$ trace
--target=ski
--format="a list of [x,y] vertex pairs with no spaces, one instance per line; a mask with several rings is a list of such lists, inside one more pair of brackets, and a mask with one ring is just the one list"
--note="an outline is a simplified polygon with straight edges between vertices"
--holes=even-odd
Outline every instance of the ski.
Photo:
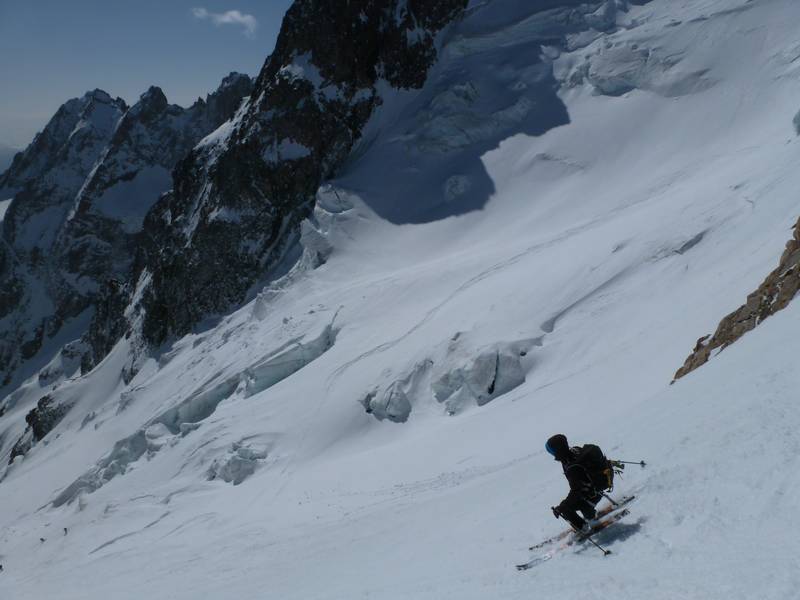
[[555,553],[553,550],[549,552],[544,554],[536,557],[530,561],[526,563],[516,565],[516,569],[519,571],[527,570],[542,563],[552,559]]
[[[598,511],[596,519],[601,519],[615,512],[635,499],[635,495],[625,496],[619,500],[616,504],[611,504]],[[554,543],[561,541],[575,531],[570,528],[541,542],[529,547],[530,551],[538,550]]]
[[[607,515],[593,526],[588,536],[576,535],[571,538],[566,540],[559,546],[545,553],[535,557],[526,563],[516,565],[516,569],[520,571],[526,570],[550,560],[559,552],[577,543],[581,543],[586,541],[587,537],[598,533],[631,513],[627,508],[623,510]],[[571,529],[564,537],[571,533],[577,533]]]
[[630,514],[629,509],[623,509],[622,511],[613,513],[613,514],[601,520],[594,525],[592,527],[588,534],[577,534],[575,539],[568,541],[566,545],[571,545],[576,542],[584,542],[588,537],[596,534],[603,530],[613,523],[617,522],[624,517]]

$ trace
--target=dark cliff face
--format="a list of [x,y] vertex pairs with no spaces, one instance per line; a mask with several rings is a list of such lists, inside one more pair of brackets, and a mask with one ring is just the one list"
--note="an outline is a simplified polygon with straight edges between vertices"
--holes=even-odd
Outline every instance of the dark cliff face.
[[736,310],[723,318],[714,334],[704,336],[698,340],[692,352],[687,358],[684,364],[676,373],[674,379],[679,379],[706,363],[715,350],[721,351],[760,324],[763,320],[785,308],[800,292],[800,218],[794,227],[792,239],[787,242],[786,247],[780,259],[778,267],[769,274],[759,288],[748,296],[746,303]]
[[[231,117],[253,86],[250,77],[234,73],[226,77],[219,89],[188,109],[169,104],[160,88],[150,88],[132,108],[98,89],[63,105],[30,146],[18,156],[0,180],[0,196],[13,199],[4,219],[0,252],[0,370],[4,374],[0,386],[10,384],[15,377],[33,374],[33,367],[20,375],[19,366],[38,354],[48,338],[54,337],[69,321],[107,304],[109,281],[128,277],[146,211],[171,185],[170,171],[201,139]],[[40,356],[39,367],[49,358]]]
[[249,96],[252,91],[254,82],[249,76],[233,72],[224,78],[216,91],[208,95],[205,100],[199,99],[190,110],[202,114],[209,124],[213,125],[212,130],[231,118],[240,106],[244,97]]
[[59,237],[57,252],[60,258],[60,270],[75,279],[91,277],[94,291],[108,278],[125,279],[129,273],[145,215],[161,194],[171,186],[171,171],[198,141],[232,117],[242,100],[252,90],[252,80],[245,75],[230,74],[217,91],[187,109],[169,104],[160,88],[151,87],[121,119],[108,146],[104,157],[85,184],[74,204],[74,211]]
[[[249,102],[243,106],[226,135],[195,148],[175,170],[173,191],[161,199],[147,215],[133,280],[139,282],[144,340],[157,345],[173,335],[183,335],[207,314],[223,312],[244,299],[248,289],[275,265],[295,238],[300,221],[311,212],[315,190],[344,161],[381,98],[375,84],[382,80],[395,88],[420,88],[437,56],[434,41],[438,32],[463,12],[467,0],[443,0],[435,3],[398,0],[369,0],[357,3],[299,0],[287,12],[274,52],[260,72]],[[98,356],[109,348],[96,348]]]
[[27,427],[11,449],[9,460],[9,464],[13,463],[17,456],[23,456],[39,441],[43,438],[61,421],[71,408],[71,404],[55,404],[50,396],[44,396],[37,402],[37,406],[26,414],[25,420]]
[[0,388],[10,383],[19,364],[35,355],[47,335],[51,335],[61,326],[55,308],[50,303],[51,278],[49,265],[53,243],[68,214],[74,197],[111,138],[116,123],[127,107],[121,99],[113,99],[105,92],[95,90],[78,99],[70,100],[61,107],[45,128],[25,151],[17,155],[11,166],[0,179],[0,197],[13,199],[3,220],[0,244],[0,322],[3,326],[0,330]]

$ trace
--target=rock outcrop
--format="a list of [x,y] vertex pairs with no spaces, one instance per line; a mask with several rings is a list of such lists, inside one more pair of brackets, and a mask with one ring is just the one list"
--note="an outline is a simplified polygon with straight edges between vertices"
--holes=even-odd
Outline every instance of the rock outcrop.
[[800,218],[795,226],[792,239],[787,243],[777,268],[769,274],[759,288],[748,296],[746,303],[735,311],[723,318],[713,335],[700,338],[682,367],[675,373],[674,380],[679,379],[707,362],[713,353],[721,351],[758,325],[766,318],[785,308],[797,295],[800,290]]
[[9,460],[9,465],[19,456],[26,454],[32,446],[45,437],[63,418],[71,407],[65,404],[56,404],[50,396],[44,396],[38,401],[37,406],[28,413],[25,418],[27,426],[25,431],[12,448]]

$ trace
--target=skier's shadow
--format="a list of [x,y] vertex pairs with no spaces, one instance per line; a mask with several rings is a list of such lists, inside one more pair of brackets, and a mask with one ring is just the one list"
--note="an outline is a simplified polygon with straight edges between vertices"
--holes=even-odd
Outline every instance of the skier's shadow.
[[[635,523],[615,523],[613,526],[609,527],[594,535],[593,538],[597,543],[603,546],[610,546],[616,542],[622,542],[639,532],[647,519],[641,516]],[[594,548],[588,544],[582,547],[579,553],[593,550]]]

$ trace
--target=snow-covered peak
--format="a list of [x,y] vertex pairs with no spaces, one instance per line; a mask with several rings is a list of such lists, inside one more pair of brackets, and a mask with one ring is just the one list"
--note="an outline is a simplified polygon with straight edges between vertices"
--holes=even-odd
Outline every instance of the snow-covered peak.
[[[128,109],[122,98],[112,99],[110,95],[98,89],[88,92],[82,97],[69,100],[60,107],[41,132],[37,134],[31,144],[17,156],[10,167],[0,178],[0,190],[5,190],[6,194],[19,189],[31,182],[42,177],[46,171],[53,168],[61,155],[69,153],[70,138],[78,132],[82,132],[78,137],[82,139],[95,136],[103,140],[109,135],[122,113]],[[88,142],[81,141],[78,151],[89,156],[92,152],[84,151],[83,146]]]
[[121,102],[119,98],[115,100],[106,92],[103,90],[97,88],[93,90],[88,92],[84,96],[85,99],[89,99],[98,102],[104,103],[106,104],[117,103]]
[[[0,183],[0,197],[4,211],[3,244],[5,256],[0,258],[0,280],[8,291],[0,311],[4,320],[0,329],[0,367],[5,373],[2,389],[9,389],[55,358],[60,346],[85,334],[89,317],[107,292],[107,281],[125,278],[136,253],[135,243],[146,213],[159,196],[172,186],[171,171],[197,142],[231,116],[250,89],[247,77],[226,78],[227,85],[209,96],[209,103],[185,109],[168,103],[160,87],[150,87],[132,108],[99,89],[65,103],[34,142],[19,156]],[[80,367],[80,359],[59,362]],[[53,380],[53,368],[48,367],[47,381]]]
[[96,90],[87,94],[84,98],[79,115],[79,120],[70,135],[72,137],[83,130],[83,135],[99,135],[104,139],[112,133],[118,123],[121,114],[127,110],[127,106],[123,100],[119,99],[114,100],[106,93],[100,90]]

